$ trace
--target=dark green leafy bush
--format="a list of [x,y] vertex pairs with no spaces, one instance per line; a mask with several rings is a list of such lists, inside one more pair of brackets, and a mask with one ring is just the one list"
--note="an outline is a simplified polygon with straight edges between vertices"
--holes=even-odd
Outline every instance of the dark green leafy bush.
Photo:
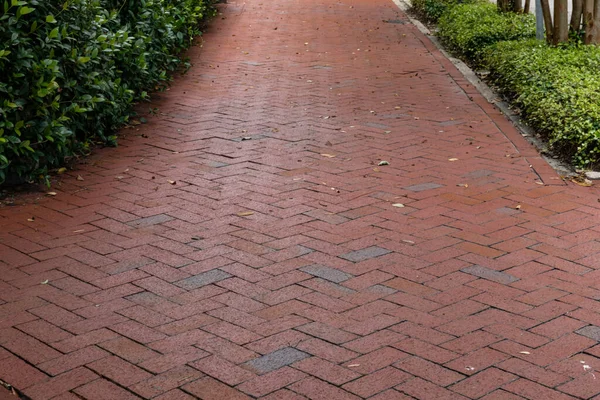
[[457,5],[449,9],[439,20],[439,37],[455,51],[476,64],[481,61],[480,57],[487,46],[505,40],[513,40],[535,36],[535,17],[529,14],[499,13],[496,5],[486,1],[472,4]]
[[0,7],[0,184],[7,176],[28,179],[46,177],[48,169],[61,165],[67,157],[87,151],[91,142],[100,141],[110,144],[115,144],[114,130],[127,121],[132,103],[147,97],[147,92],[169,80],[169,74],[181,65],[180,53],[190,45],[192,38],[200,33],[200,22],[213,13],[212,0],[6,0]]
[[597,166],[600,161],[600,73],[600,48],[595,46],[575,46],[550,47],[541,41],[530,40],[526,41],[504,42],[489,48],[485,59],[491,70],[491,77],[498,86],[514,97],[515,103],[522,109],[523,115],[530,125],[547,136],[549,142],[555,150],[572,158],[573,163],[581,167]]
[[472,3],[478,0],[412,0],[412,7],[415,12],[426,19],[431,22],[437,22],[440,17],[449,9],[455,5],[460,4]]

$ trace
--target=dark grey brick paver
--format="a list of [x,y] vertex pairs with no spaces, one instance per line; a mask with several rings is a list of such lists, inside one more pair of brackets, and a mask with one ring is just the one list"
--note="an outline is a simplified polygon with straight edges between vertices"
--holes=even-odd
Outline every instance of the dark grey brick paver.
[[461,269],[461,271],[481,278],[493,281],[498,283],[505,284],[509,284],[519,280],[519,278],[503,272],[494,270],[489,268],[478,265],[475,265]]
[[579,334],[600,342],[600,327],[591,325],[580,329],[575,332]]
[[358,262],[362,261],[381,256],[390,253],[392,251],[375,246],[372,246],[367,248],[355,251],[341,255],[338,257],[354,262]]
[[301,270],[312,275],[319,277],[332,282],[339,283],[349,279],[353,277],[353,275],[340,271],[340,270],[320,265],[312,265],[301,268]]
[[208,285],[212,283],[220,281],[228,278],[232,276],[228,273],[224,271],[218,269],[214,269],[182,280],[175,283],[176,285],[185,289],[189,290],[197,288]]
[[290,347],[286,347],[252,360],[244,364],[247,368],[259,374],[264,374],[301,360],[310,356],[310,355],[294,348]]

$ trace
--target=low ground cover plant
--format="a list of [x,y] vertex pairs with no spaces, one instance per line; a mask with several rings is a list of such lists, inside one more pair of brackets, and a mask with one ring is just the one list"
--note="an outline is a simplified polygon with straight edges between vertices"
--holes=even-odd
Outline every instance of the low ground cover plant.
[[490,77],[500,88],[512,98],[515,104],[521,108],[523,115],[529,124],[547,137],[550,146],[559,153],[569,158],[578,167],[596,167],[600,159],[600,73],[600,48],[594,46],[572,45],[553,47],[535,40],[498,43],[486,52],[485,61],[491,72]]
[[486,1],[480,1],[472,4],[459,4],[448,9],[439,20],[438,26],[439,30],[439,36],[451,49],[472,62],[479,63],[482,55],[487,47],[501,41],[535,37],[535,19],[532,14],[500,13],[495,5]]
[[181,52],[191,45],[193,37],[200,34],[201,21],[213,14],[212,0],[7,0],[0,4],[0,123],[0,184],[6,180],[47,180],[48,170],[63,164],[66,158],[86,152],[95,141],[112,145],[116,143],[115,130],[127,121],[133,103],[148,97],[149,92],[168,82],[170,74],[182,65]]

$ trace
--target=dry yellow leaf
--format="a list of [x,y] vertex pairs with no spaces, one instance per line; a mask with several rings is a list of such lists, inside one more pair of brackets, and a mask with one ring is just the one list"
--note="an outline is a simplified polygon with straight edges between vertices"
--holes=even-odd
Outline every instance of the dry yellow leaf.
[[55,196],[58,194],[55,192],[47,192],[46,195],[51,196]]
[[587,187],[589,187],[593,185],[593,182],[590,180],[586,178],[582,177],[573,177],[570,181],[580,186]]
[[57,172],[58,174],[62,174],[66,172],[67,170],[67,168],[63,167],[61,168],[59,168]]
[[172,185],[175,185],[176,183],[176,181],[170,180],[167,181],[167,182]]
[[448,161],[453,162],[460,160],[457,158],[449,158]]
[[335,155],[324,153],[322,153],[321,156],[329,158],[334,158],[337,156]]
[[236,215],[243,217],[244,216],[249,216],[254,214],[255,213],[251,211],[247,211],[245,212],[241,212]]

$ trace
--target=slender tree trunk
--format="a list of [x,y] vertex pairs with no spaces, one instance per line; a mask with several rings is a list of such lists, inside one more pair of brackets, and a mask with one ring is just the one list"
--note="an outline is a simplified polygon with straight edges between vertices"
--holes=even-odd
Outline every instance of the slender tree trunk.
[[530,6],[531,0],[526,0],[525,3],[523,12],[527,14],[530,12]]
[[584,44],[594,44],[594,33],[595,27],[594,20],[594,16],[595,0],[584,0],[583,5],[583,19],[585,32],[584,39]]
[[570,26],[571,30],[575,32],[579,32],[581,28],[581,22],[583,11],[583,4],[584,0],[573,0],[573,8],[571,17]]
[[[548,43],[553,43],[553,34],[554,30],[553,28],[552,17],[548,0],[541,0],[542,9],[546,34],[546,38]],[[594,1],[592,0],[585,0],[588,1]]]
[[568,0],[554,0],[554,35],[553,33],[554,44],[562,43],[568,41]]
[[512,0],[512,11],[518,13],[519,13],[523,12],[522,1],[523,0]]
[[[594,4],[592,26],[590,30],[590,44],[600,45],[600,0],[595,0]],[[586,33],[587,35],[587,30]]]

